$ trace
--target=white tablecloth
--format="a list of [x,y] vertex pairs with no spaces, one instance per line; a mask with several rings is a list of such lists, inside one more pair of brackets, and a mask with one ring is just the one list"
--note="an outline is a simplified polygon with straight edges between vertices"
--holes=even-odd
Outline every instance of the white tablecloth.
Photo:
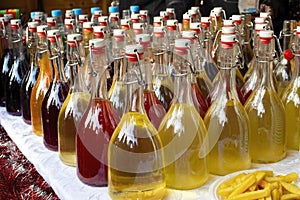
[[[29,161],[34,165],[36,169],[41,175],[51,186],[57,195],[63,200],[85,200],[89,199],[94,200],[109,200],[110,198],[108,194],[107,187],[94,187],[83,184],[76,176],[76,168],[64,165],[60,160],[57,152],[50,151],[44,147],[42,138],[32,134],[31,127],[23,122],[22,117],[17,117],[8,115],[5,108],[0,107],[0,122],[10,137],[16,144]],[[217,176],[210,176],[210,178],[206,184],[198,189],[185,191],[169,190],[165,200],[191,200],[195,199],[200,200],[213,200],[209,195],[209,188],[213,182],[221,178]],[[254,164],[251,168],[270,168],[279,173],[286,173],[294,171],[300,174],[299,153],[295,151],[289,151],[287,157],[283,160],[274,164],[262,165]]]

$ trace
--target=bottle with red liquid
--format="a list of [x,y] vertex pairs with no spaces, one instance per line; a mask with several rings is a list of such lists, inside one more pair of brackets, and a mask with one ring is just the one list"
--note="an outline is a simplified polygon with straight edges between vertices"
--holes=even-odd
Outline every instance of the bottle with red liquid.
[[108,173],[107,158],[109,141],[120,120],[118,115],[108,98],[107,91],[107,86],[105,72],[110,63],[107,50],[105,48],[106,41],[102,39],[93,39],[89,41],[90,47],[90,58],[89,63],[96,75],[92,90],[92,98],[78,126],[77,131],[76,158],[77,156],[77,175],[81,181],[87,184],[97,186],[106,186],[108,183]]
[[145,82],[145,87],[143,93],[145,110],[149,119],[156,129],[158,129],[161,122],[166,113],[166,111],[162,104],[157,97],[153,88],[152,79],[151,58],[152,51],[151,48],[150,39],[150,35],[148,34],[138,34],[140,35],[136,35],[136,42],[142,45],[143,49],[143,64],[141,67]]
[[19,116],[21,115],[20,90],[22,81],[29,67],[27,60],[25,58],[23,42],[22,37],[22,31],[21,20],[19,19],[14,19],[12,20],[11,21],[11,33],[12,51],[13,61],[7,78],[6,87],[6,109],[9,114]]
[[57,28],[56,30],[48,30],[47,33],[49,43],[48,46],[50,54],[50,58],[49,58],[53,73],[52,74],[53,79],[52,80],[49,88],[43,100],[41,108],[42,125],[44,145],[49,149],[54,151],[58,151],[58,116],[61,108],[68,94],[69,86],[65,78],[64,73],[63,66],[63,62],[61,54],[61,45],[62,41],[61,40],[60,32]]
[[36,22],[28,22],[28,32],[29,30],[28,38],[29,44],[28,46],[30,50],[30,64],[29,62],[30,67],[23,80],[21,86],[20,94],[21,104],[21,111],[24,122],[31,125],[30,101],[31,93],[35,83],[38,77],[39,71],[39,67],[37,49],[37,27],[38,23]]

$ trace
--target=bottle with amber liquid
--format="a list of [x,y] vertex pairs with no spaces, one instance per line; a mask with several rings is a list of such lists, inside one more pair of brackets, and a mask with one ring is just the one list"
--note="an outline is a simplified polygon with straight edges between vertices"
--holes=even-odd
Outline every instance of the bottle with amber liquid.
[[279,61],[275,67],[274,72],[275,78],[276,76],[277,92],[280,98],[281,96],[282,98],[283,92],[287,86],[291,81],[292,77],[292,73],[294,69],[294,61],[295,63],[293,52],[292,54],[289,48],[290,48],[290,44],[292,41],[291,39],[293,34],[297,27],[297,22],[294,20],[285,20],[283,23],[283,29],[281,33],[281,37],[283,38],[282,49],[283,51],[279,60]]
[[77,171],[77,175],[81,181],[87,184],[97,186],[107,186],[108,178],[108,170],[107,159],[108,145],[111,137],[120,120],[118,115],[108,98],[107,93],[107,88],[105,72],[110,63],[108,57],[108,53],[105,47],[106,43],[105,39],[93,39],[89,41],[90,47],[90,58],[89,63],[96,74],[95,81],[92,90],[92,97],[86,110],[78,126],[77,133],[76,154],[77,166],[76,164]]
[[6,97],[5,95],[6,103],[6,109],[9,114],[18,116],[22,115],[21,114],[20,90],[22,81],[29,67],[27,60],[25,58],[25,54],[22,39],[22,31],[21,20],[19,19],[14,19],[10,21],[11,23],[11,31],[12,53],[13,51],[12,57],[13,61],[6,81]]
[[122,29],[115,29],[113,30],[112,43],[112,53],[114,60],[113,64],[114,66],[114,72],[112,84],[108,92],[108,97],[111,101],[112,105],[120,117],[123,115],[125,104],[125,88],[123,80],[123,76],[125,72],[124,54],[125,48],[126,43],[127,43],[125,31]]
[[23,80],[21,86],[20,94],[21,106],[21,111],[22,117],[25,123],[30,124],[31,124],[30,102],[31,93],[34,86],[38,77],[39,71],[38,55],[37,50],[37,30],[38,22],[28,22],[28,33],[29,31],[28,37],[29,45],[28,45],[30,52],[30,64],[29,62],[30,67]]
[[162,104],[157,97],[153,89],[152,76],[153,75],[151,65],[151,60],[152,50],[150,42],[150,35],[148,34],[138,34],[140,35],[136,35],[136,42],[143,46],[143,56],[139,56],[141,57],[143,61],[143,65],[141,65],[142,68],[143,80],[145,80],[145,87],[143,92],[144,102],[144,107],[148,117],[151,122],[155,127],[157,130],[166,112],[166,111]]
[[65,78],[64,73],[63,67],[64,67],[60,48],[62,43],[59,29],[55,29],[53,30],[48,30],[47,35],[49,42],[48,46],[50,54],[49,61],[50,59],[50,65],[52,69],[52,79],[50,83],[50,86],[43,99],[41,109],[42,123],[43,137],[44,145],[49,149],[54,151],[58,151],[58,131],[57,127],[58,125],[58,116],[61,108],[68,94],[69,86]]
[[164,118],[159,128],[158,133],[163,145],[165,162],[166,182],[168,188],[185,190],[199,187],[207,181],[208,175],[207,164],[205,154],[207,150],[207,145],[204,140],[207,133],[205,125],[194,105],[192,97],[191,78],[191,71],[188,63],[183,61],[181,56],[182,51],[185,51],[186,43],[186,39],[175,40],[175,51],[173,75],[174,77],[174,97],[170,108]]
[[283,92],[282,101],[285,108],[286,126],[287,148],[294,150],[299,150],[300,135],[300,125],[298,122],[300,115],[300,104],[299,100],[300,94],[300,58],[300,26],[298,26],[292,40],[293,46],[292,52],[294,52],[294,61],[295,59],[294,67],[294,71],[290,82],[287,87]]
[[235,67],[237,67],[239,50],[235,36],[236,35],[221,35],[221,43],[218,50],[218,59],[219,75],[222,83],[216,87],[219,87],[217,96],[214,102],[213,102],[206,115],[204,121],[208,130],[207,136],[209,145],[208,166],[210,173],[220,175],[225,175],[233,172],[250,168],[251,162],[249,146],[249,142],[250,126],[248,116],[243,106],[238,97],[236,86],[236,72]]
[[77,128],[80,121],[87,107],[90,100],[90,94],[86,86],[81,72],[83,68],[80,56],[81,55],[80,46],[82,46],[82,36],[79,34],[69,34],[67,37],[67,53],[66,53],[68,61],[66,65],[70,70],[69,88],[69,92],[66,99],[61,108],[58,118],[58,147],[60,160],[64,163],[71,166],[76,166],[76,138]]
[[153,36],[152,48],[152,52],[154,63],[154,64],[153,87],[156,95],[161,102],[167,112],[169,108],[170,107],[174,92],[174,86],[169,72],[168,65],[168,52],[170,47],[168,42],[167,35],[165,27],[154,27]]
[[36,82],[33,88],[32,89],[30,100],[31,120],[32,126],[32,130],[36,135],[41,136],[42,136],[43,131],[42,130],[42,116],[41,114],[42,102],[45,96],[45,95],[49,88],[52,77],[52,70],[50,66],[47,38],[46,36],[47,26],[45,25],[40,25],[42,26],[37,26],[38,40],[38,47],[37,45],[38,51],[38,56],[40,71]]
[[250,154],[253,162],[260,163],[267,163],[276,162],[282,159],[286,156],[286,143],[285,120],[285,114],[284,107],[274,88],[273,75],[272,71],[273,69],[273,56],[275,49],[273,34],[273,31],[269,30],[262,30],[259,34],[258,48],[255,53],[255,57],[258,62],[258,69],[262,75],[256,87],[245,104],[245,109],[248,114],[250,122],[250,133],[249,137],[250,145]]
[[[127,72],[124,76],[124,80],[126,97],[126,102],[125,111],[120,122],[114,132],[109,144],[108,153],[108,164],[109,168],[108,175],[108,188],[109,194],[112,199],[163,199],[166,192],[165,185],[164,158],[161,141],[157,133],[157,131],[148,118],[145,110],[142,96],[143,94],[144,83],[141,72],[141,65],[137,68],[136,63],[137,57],[141,55],[141,46],[130,45],[126,47]],[[136,54],[128,56],[130,52],[135,52]]]

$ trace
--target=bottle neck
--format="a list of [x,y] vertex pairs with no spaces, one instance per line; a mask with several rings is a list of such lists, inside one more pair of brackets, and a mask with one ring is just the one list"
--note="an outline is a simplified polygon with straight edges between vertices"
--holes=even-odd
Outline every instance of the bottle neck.
[[53,75],[52,75],[55,82],[66,82],[66,78],[64,73],[64,69],[63,60],[61,55],[61,51],[60,46],[57,40],[56,40],[49,42],[49,46],[50,58],[49,58],[53,73]]
[[24,52],[23,53],[24,49],[23,44],[21,31],[18,29],[14,30],[14,28],[11,33],[11,40],[14,59],[19,58],[20,60],[24,60],[25,59]]
[[175,103],[180,103],[184,104],[193,105],[193,102],[191,94],[191,74],[189,73],[184,73],[180,74],[174,74],[174,96],[172,102]]
[[130,72],[131,73],[126,74],[125,83],[124,81],[126,94],[125,103],[125,109],[124,107],[125,113],[132,112],[138,112],[142,114],[145,114],[143,95],[143,86],[139,84],[139,83],[137,80],[136,75]]
[[294,57],[294,69],[293,76],[291,82],[296,82],[295,80],[300,77],[300,34],[297,34],[294,39],[293,38],[295,44]]

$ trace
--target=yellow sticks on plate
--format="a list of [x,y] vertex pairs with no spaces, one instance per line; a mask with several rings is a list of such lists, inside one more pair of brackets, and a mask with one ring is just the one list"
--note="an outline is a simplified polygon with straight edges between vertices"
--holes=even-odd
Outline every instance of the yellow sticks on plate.
[[292,173],[285,175],[274,175],[273,171],[269,170],[258,170],[248,173],[241,173],[221,183],[217,189],[217,193],[222,200],[291,200],[300,199],[300,189],[294,182],[298,181],[298,173]]

